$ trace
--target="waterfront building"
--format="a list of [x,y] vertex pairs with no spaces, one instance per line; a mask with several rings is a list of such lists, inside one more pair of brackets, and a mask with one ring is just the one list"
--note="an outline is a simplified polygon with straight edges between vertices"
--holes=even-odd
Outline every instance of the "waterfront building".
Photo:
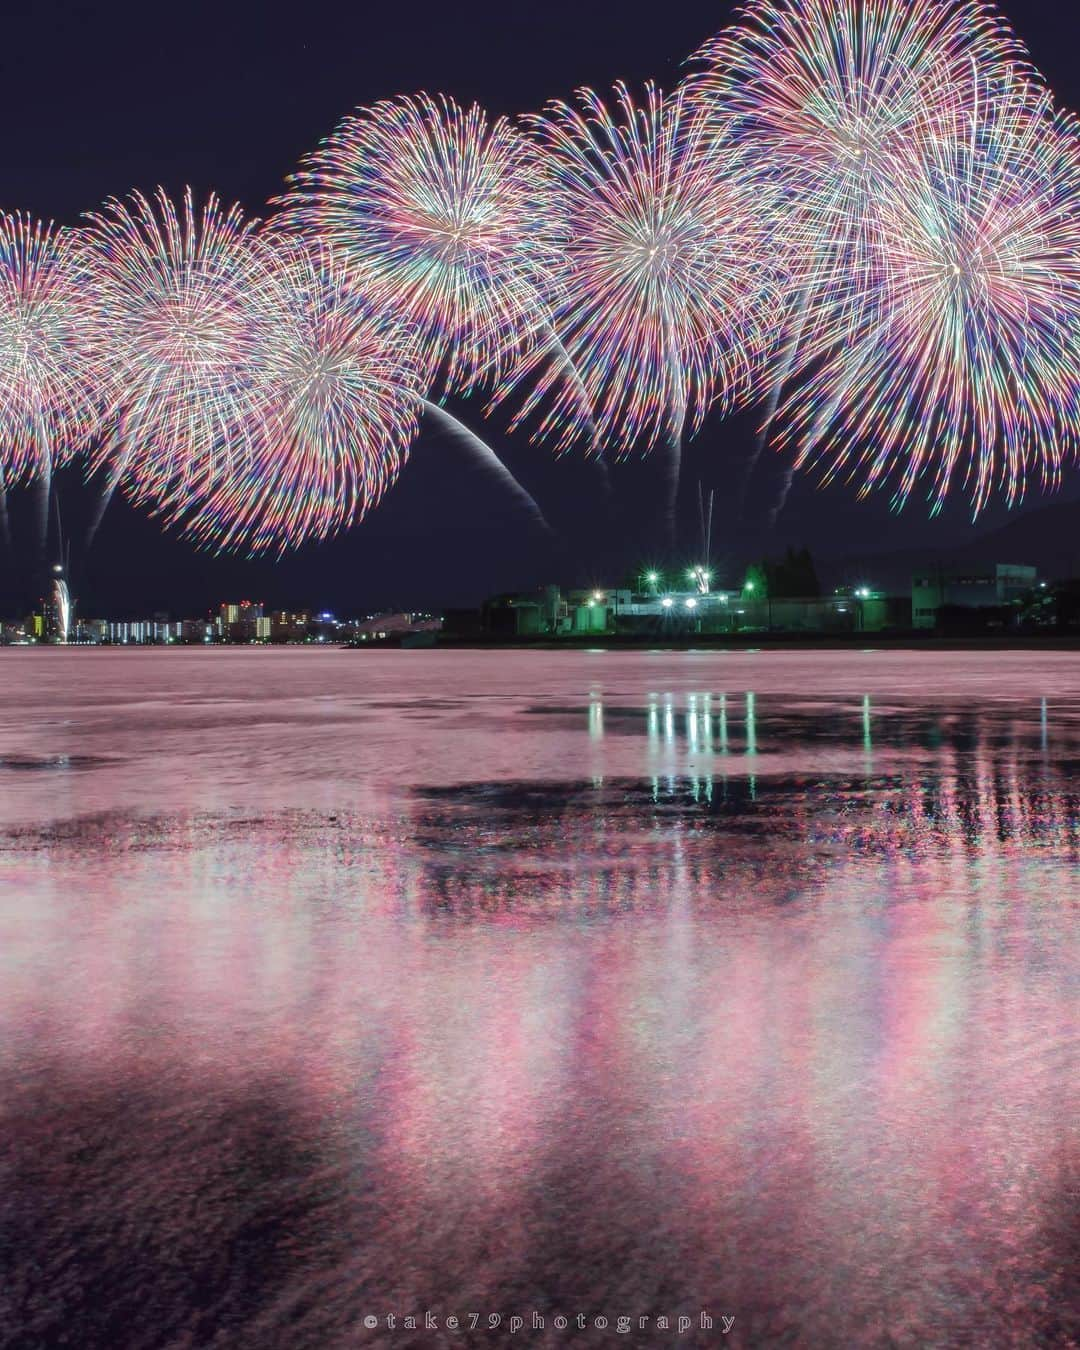
[[350,645],[365,644],[371,642],[391,642],[409,645],[431,645],[442,626],[442,619],[427,613],[401,612],[371,616],[342,625],[341,636],[346,637]]
[[482,609],[483,632],[494,637],[554,637],[610,633],[630,637],[653,637],[761,632],[822,633],[868,632],[911,628],[911,611],[906,597],[888,597],[864,587],[840,591],[829,597],[771,598],[752,577],[742,589],[712,590],[710,573],[695,568],[689,588],[675,590],[652,585],[641,591],[600,587],[563,593],[553,585],[534,592],[504,594],[490,599]]
[[311,617],[309,612],[305,610],[296,612],[279,610],[273,612],[270,617],[270,640],[275,643],[304,642],[307,636],[307,628]]
[[190,619],[181,621],[180,634],[180,641],[186,644],[204,644],[212,642],[217,635],[216,625],[211,621],[203,619]]
[[[257,640],[258,634],[257,623],[263,616],[263,603],[244,600],[237,603],[224,603],[220,605],[216,626],[219,640],[235,643],[247,643]],[[265,634],[269,638],[269,628]]]
[[944,618],[966,619],[1000,626],[1007,622],[1009,610],[1018,607],[1038,586],[1037,568],[1033,566],[1009,564],[969,566],[965,568],[943,567],[915,576],[912,585],[912,606],[913,624],[916,629],[931,629],[939,626]]

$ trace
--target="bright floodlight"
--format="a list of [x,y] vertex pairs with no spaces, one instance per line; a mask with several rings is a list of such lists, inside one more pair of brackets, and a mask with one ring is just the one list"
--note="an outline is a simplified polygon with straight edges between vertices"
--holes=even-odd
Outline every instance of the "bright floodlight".
[[685,603],[687,609],[692,610],[697,607],[697,600],[691,597],[687,599]]
[[665,597],[662,602],[662,607],[666,609],[671,609],[674,604],[674,600],[669,597]]

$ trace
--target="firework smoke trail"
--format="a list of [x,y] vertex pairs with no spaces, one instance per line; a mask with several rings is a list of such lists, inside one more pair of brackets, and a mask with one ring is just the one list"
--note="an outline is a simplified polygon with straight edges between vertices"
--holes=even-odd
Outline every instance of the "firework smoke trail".
[[107,367],[93,358],[91,350],[96,317],[89,280],[70,231],[60,230],[24,215],[0,216],[0,483],[4,490],[3,527],[7,535],[6,488],[13,484],[35,480],[39,483],[39,533],[42,552],[46,546],[53,469],[67,462],[93,435],[98,422],[99,403],[108,386]]
[[160,188],[152,200],[133,192],[127,202],[111,198],[100,212],[90,214],[83,235],[83,255],[93,275],[98,314],[97,343],[117,374],[116,389],[107,411],[111,429],[91,457],[91,473],[104,468],[112,491],[121,479],[133,500],[160,508],[199,494],[219,475],[252,458],[247,433],[260,400],[259,375],[274,337],[260,298],[273,283],[274,257],[236,207],[225,210],[211,193],[200,212],[189,189],[178,211]]
[[876,307],[861,314],[859,325],[817,335],[830,354],[782,406],[780,443],[797,449],[797,464],[822,463],[824,478],[859,479],[863,493],[890,483],[898,505],[923,478],[936,510],[960,474],[977,515],[997,487],[1012,505],[1021,498],[1033,471],[1045,487],[1057,486],[1062,462],[1080,446],[1077,376],[1080,364],[1080,130],[1073,116],[1055,112],[1050,95],[1033,82],[1000,73],[975,78],[961,99],[925,111],[927,126],[914,135],[877,194],[880,252],[875,271]]
[[88,551],[92,545],[117,488],[124,478],[127,468],[126,458],[123,454],[113,457],[109,444],[105,444],[99,452],[101,459],[107,466],[104,472],[104,484],[99,494],[87,528],[85,546]]
[[[805,285],[799,289],[799,303],[797,313],[779,353],[761,425],[756,438],[754,448],[743,472],[739,500],[740,514],[744,511],[751,480],[767,443],[777,413],[782,392],[790,377],[802,339],[809,307],[809,290]],[[792,480],[786,478],[784,494],[785,499]],[[772,516],[772,525],[783,506],[778,506]]]
[[409,331],[375,314],[354,286],[351,272],[327,244],[308,245],[282,236],[273,241],[274,266],[258,298],[269,340],[265,345],[243,440],[250,453],[214,465],[198,466],[193,478],[198,490],[175,493],[161,507],[194,541],[218,550],[241,550],[252,555],[272,550],[280,553],[307,540],[322,540],[363,518],[397,479],[416,431],[421,405],[421,351]]
[[878,255],[874,201],[877,187],[893,170],[894,159],[913,139],[928,132],[927,109],[944,108],[968,95],[978,71],[1019,65],[1025,59],[1021,47],[991,7],[982,0],[756,0],[743,8],[738,23],[707,43],[695,58],[701,68],[688,82],[693,99],[731,121],[741,147],[786,186],[789,248],[797,262],[795,294],[757,446],[745,473],[743,493],[769,436],[785,385],[821,352],[814,335],[860,324],[875,303],[871,279]]
[[[611,108],[593,91],[579,91],[579,108],[560,102],[527,123],[550,165],[548,220],[558,246],[557,288],[548,300],[556,330],[583,382],[600,440],[621,454],[666,440],[675,459],[684,436],[695,432],[712,404],[726,409],[746,397],[769,349],[783,287],[770,243],[776,199],[765,179],[752,175],[720,121],[689,106],[680,93],[667,101],[650,85],[640,107],[620,84]],[[507,386],[528,387],[513,425],[535,418],[534,436],[564,450],[580,433],[580,400],[546,374],[518,368]]]
[[424,412],[442,426],[462,444],[473,451],[480,463],[490,470],[512,494],[540,527],[551,533],[551,528],[536,502],[489,446],[470,428],[455,417],[443,406],[425,399],[423,403]]

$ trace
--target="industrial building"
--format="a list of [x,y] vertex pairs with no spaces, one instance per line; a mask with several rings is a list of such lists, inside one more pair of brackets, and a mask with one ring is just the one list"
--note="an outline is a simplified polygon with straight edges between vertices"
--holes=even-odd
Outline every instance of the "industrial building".
[[1008,610],[1029,598],[1039,584],[1035,566],[1005,564],[960,568],[938,568],[931,573],[923,572],[912,580],[912,621],[915,629],[931,629],[939,627],[945,617],[1004,621]]
[[906,598],[894,599],[862,588],[825,597],[772,599],[755,593],[752,583],[740,590],[711,590],[705,573],[692,590],[665,590],[651,586],[642,591],[598,588],[563,592],[555,585],[532,592],[503,594],[488,601],[482,611],[482,631],[493,637],[567,637],[608,634],[650,637],[708,635],[759,631],[856,633],[910,628],[911,612]]

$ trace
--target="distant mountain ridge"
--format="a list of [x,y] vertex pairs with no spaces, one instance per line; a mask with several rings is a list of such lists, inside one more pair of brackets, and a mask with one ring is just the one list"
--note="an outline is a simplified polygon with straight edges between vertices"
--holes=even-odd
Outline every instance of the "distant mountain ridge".
[[1035,565],[1044,578],[1056,580],[1080,576],[1080,501],[1058,501],[1036,510],[1029,511],[954,548],[926,547],[890,552],[851,554],[836,558],[823,556],[816,559],[822,584],[829,589],[846,584],[867,584],[879,589],[906,593],[914,575],[928,568],[1006,563]]

